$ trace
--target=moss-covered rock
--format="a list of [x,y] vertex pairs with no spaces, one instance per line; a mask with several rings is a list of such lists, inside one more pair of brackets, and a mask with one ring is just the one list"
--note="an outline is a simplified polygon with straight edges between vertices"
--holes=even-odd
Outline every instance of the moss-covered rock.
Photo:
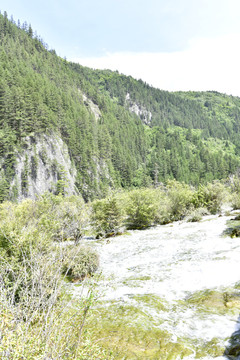
[[231,238],[240,237],[240,228],[236,228],[232,230],[230,234]]
[[229,311],[238,314],[240,307],[240,293],[237,291],[231,291],[227,292],[227,291],[222,292],[214,290],[205,290],[203,291],[199,291],[186,298],[185,301],[187,305],[190,304],[198,307],[200,311],[205,311],[219,314],[223,314],[229,312]]
[[224,348],[222,344],[220,344],[218,339],[217,338],[213,338],[213,339],[207,342],[200,347],[202,348],[197,349],[195,357],[197,359],[201,359],[201,358],[206,356],[216,357],[223,355],[224,351]]
[[225,295],[225,306],[229,309],[234,309],[239,311],[240,309],[240,294],[237,292],[229,294],[227,292]]
[[229,344],[227,348],[224,353],[225,356],[226,354],[229,359],[233,359],[239,356],[240,356],[240,330],[239,330],[235,332],[234,332],[231,337],[229,343]]
[[[167,360],[187,357],[193,353],[188,343],[181,339],[177,339],[177,341],[172,341],[172,335],[166,330],[153,325],[153,319],[140,308],[130,305],[121,305],[113,302],[109,307],[104,306],[93,311],[93,315],[89,326],[94,329],[94,334],[99,344],[105,348],[110,350],[113,355],[114,359],[137,359],[141,360],[158,359]],[[146,301],[150,301],[148,298]]]
[[142,303],[147,306],[156,310],[157,311],[166,311],[167,307],[167,302],[158,296],[153,294],[141,294],[139,295],[135,295],[133,298],[136,300],[141,304]]
[[191,295],[185,299],[186,303],[194,305],[199,306],[206,309],[216,310],[221,312],[225,310],[225,296],[223,293],[213,290],[206,290],[202,291],[198,291]]

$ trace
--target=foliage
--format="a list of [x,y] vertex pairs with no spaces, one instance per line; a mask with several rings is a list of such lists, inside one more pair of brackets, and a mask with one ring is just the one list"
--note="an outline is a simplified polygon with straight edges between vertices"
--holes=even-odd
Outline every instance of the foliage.
[[[82,279],[88,275],[92,275],[96,271],[98,264],[98,257],[95,251],[79,245],[64,246],[65,242],[58,243],[64,236],[59,237],[59,232],[66,224],[67,219],[75,225],[74,232],[80,230],[75,226],[81,212],[82,199],[66,198],[55,196],[44,196],[37,201],[26,200],[19,204],[7,202],[0,205],[0,315],[1,328],[0,353],[2,358],[15,359],[23,358],[32,359],[58,358],[65,359],[106,359],[107,355],[98,346],[91,344],[84,334],[84,326],[87,315],[94,299],[93,287],[90,286],[87,296],[80,295],[77,300],[69,296],[63,279],[69,276],[75,279]],[[64,229],[69,236],[69,229]]]
[[183,183],[180,183],[174,180],[170,180],[167,184],[167,194],[169,198],[170,202],[170,206],[171,220],[179,220],[183,218],[193,206],[193,203],[194,189],[192,189],[187,185]]
[[[86,292],[81,289],[79,298],[71,297],[67,291],[66,280],[78,281],[93,275],[97,269],[99,261],[98,256],[93,248],[83,246],[80,241],[83,234],[92,232],[105,237],[117,233],[124,225],[131,229],[142,229],[155,224],[162,224],[184,218],[190,221],[198,221],[202,215],[206,214],[206,207],[212,214],[219,210],[227,192],[225,186],[219,181],[200,186],[196,189],[175,180],[169,180],[166,186],[136,189],[117,193],[101,200],[96,200],[89,205],[84,203],[82,198],[74,197],[65,198],[61,195],[46,194],[35,201],[29,199],[17,204],[5,202],[0,205],[0,318],[1,323],[0,352],[3,358],[16,359],[20,358],[33,359],[59,358],[63,359],[111,359],[110,355],[88,339],[93,338],[85,326],[87,317],[95,298],[94,286],[89,288],[87,296],[82,295]],[[238,181],[234,177],[235,185],[231,188],[239,197]],[[238,232],[231,236],[239,236]]]
[[[55,250],[54,241],[62,241],[66,239],[72,239],[77,243],[82,235],[81,222],[82,208],[78,207],[81,200],[70,198],[65,199],[60,196],[44,196],[37,202],[30,200],[25,200],[21,204],[3,203],[0,208],[0,224],[1,228],[0,233],[0,255],[9,268],[4,277],[5,285],[9,284],[10,289],[14,288],[14,299],[17,300],[21,294],[22,289],[26,290],[25,279],[31,279],[34,262],[37,261],[44,266],[48,263],[48,271],[41,270],[45,285],[49,283],[46,288],[51,289],[51,271],[55,271],[66,272],[66,260],[63,265],[63,259],[68,259],[69,265],[68,273],[71,270],[73,277],[77,271],[80,278],[81,278],[96,271],[98,263],[97,256],[94,252],[80,247],[80,249],[75,245],[70,252],[65,248],[60,252]],[[22,265],[24,261],[26,273],[22,273]],[[74,255],[78,264],[73,264]],[[75,265],[77,270],[73,270]],[[50,279],[44,279],[45,276]],[[41,289],[44,287],[39,285]],[[30,287],[29,291],[33,291]]]
[[198,208],[193,210],[187,215],[186,220],[189,222],[197,222],[201,220],[203,216],[208,215],[209,215],[209,211],[205,208]]
[[126,209],[126,213],[127,217],[126,220],[126,224],[128,229],[140,229],[148,227],[154,223],[157,211],[157,206],[154,195],[154,191],[151,189],[137,189],[129,192],[127,202]]
[[[10,187],[15,171],[17,152],[24,148],[26,136],[33,138],[37,134],[57,132],[66,144],[77,171],[76,185],[86,201],[105,196],[109,188],[123,188],[157,186],[162,182],[172,179],[194,185],[226,177],[237,170],[240,163],[240,99],[215,92],[195,93],[171,93],[152,88],[145,83],[109,70],[94,70],[69,62],[59,57],[54,50],[48,50],[48,46],[33,30],[27,23],[17,24],[5,14],[0,15],[0,163],[0,201],[18,196]],[[24,166],[22,174],[22,190],[27,197],[28,191],[27,176],[36,177],[37,158],[33,158],[31,170]],[[64,173],[57,183],[57,191],[63,194],[65,185]],[[136,115],[133,111],[134,105],[140,109],[140,116]]]
[[226,189],[223,184],[217,181],[216,181],[212,183],[208,183],[207,185],[200,185],[194,197],[194,203],[196,207],[206,207],[211,214],[216,214],[220,209],[223,202],[226,198],[227,194]]
[[123,218],[122,210],[118,200],[115,196],[111,196],[107,198],[100,200],[95,200],[91,205],[91,221],[97,237],[107,237],[115,235],[119,233]]
[[73,196],[64,198],[62,195],[55,196],[51,194],[46,194],[41,197],[37,203],[37,216],[39,217],[38,226],[41,230],[48,231],[51,236],[53,240],[57,241],[74,240],[76,244],[81,238],[84,234],[87,223],[88,210],[83,201],[82,198]]
[[[92,305],[95,300],[93,286],[86,296],[80,295],[75,299],[70,299],[65,293],[60,281],[59,275],[54,272],[50,286],[54,285],[54,292],[50,294],[46,301],[42,298],[36,300],[33,293],[26,298],[20,298],[17,305],[11,304],[6,297],[3,287],[1,283],[0,314],[1,332],[0,353],[2,359],[11,359],[16,360],[22,358],[32,360],[37,359],[42,360],[47,358],[71,359],[85,360],[90,359],[112,359],[106,352],[101,349],[97,344],[90,340],[90,334],[84,330],[86,318]],[[40,285],[44,285],[42,280],[37,262],[33,264],[34,276],[31,280],[32,285],[36,284],[40,279]],[[38,307],[41,300],[42,306]],[[33,299],[36,302],[33,307]]]
[[66,251],[64,251],[63,258],[63,268],[62,273],[67,276],[73,280],[83,280],[86,276],[94,274],[98,268],[99,264],[99,259],[97,253],[92,248],[85,246],[81,246],[76,250],[76,246],[68,246]]
[[239,209],[240,207],[240,178],[239,169],[235,174],[229,177],[228,181],[228,185],[230,189],[231,195],[231,204],[234,210],[235,209]]

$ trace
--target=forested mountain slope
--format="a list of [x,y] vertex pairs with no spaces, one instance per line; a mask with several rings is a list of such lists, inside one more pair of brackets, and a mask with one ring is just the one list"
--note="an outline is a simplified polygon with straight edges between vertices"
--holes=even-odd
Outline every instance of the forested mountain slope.
[[114,72],[94,70],[69,62],[57,56],[54,50],[48,50],[47,46],[27,24],[17,24],[4,13],[0,19],[0,201],[7,198],[16,199],[41,193],[45,188],[40,186],[42,182],[48,183],[47,189],[54,192],[79,193],[87,200],[105,195],[109,188],[140,186],[148,186],[172,178],[194,184],[224,177],[236,170],[240,163],[240,99],[212,92],[202,93],[171,93],[153,88],[143,82]]

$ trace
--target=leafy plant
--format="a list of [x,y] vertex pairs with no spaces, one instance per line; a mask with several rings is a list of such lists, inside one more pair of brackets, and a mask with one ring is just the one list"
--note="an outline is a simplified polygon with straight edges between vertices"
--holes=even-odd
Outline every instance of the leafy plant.
[[105,199],[99,200],[95,200],[91,205],[91,221],[97,237],[107,237],[115,235],[120,232],[120,227],[122,226],[123,214],[121,207],[118,200],[114,195]]
[[94,282],[88,286],[88,292],[85,296],[81,291],[77,297],[71,297],[67,290],[64,280],[68,275],[75,279],[82,280],[85,276],[93,274],[96,270],[98,265],[98,256],[93,250],[77,245],[68,247],[61,243],[55,241],[55,237],[67,216],[74,217],[81,200],[71,199],[65,199],[59,196],[43,196],[38,201],[26,200],[19,204],[7,202],[0,205],[0,315],[1,330],[0,349],[1,359],[42,359],[50,358],[73,359],[107,359],[108,355],[95,344],[90,343],[84,332],[86,318],[95,299],[94,290]]
[[194,193],[194,189],[191,189],[189,185],[182,183],[180,183],[174,180],[171,180],[167,182],[166,190],[167,188],[167,195],[169,199],[170,203],[170,208],[171,220],[178,220],[182,219],[193,206]]
[[98,268],[99,264],[99,259],[98,255],[95,250],[87,246],[79,246],[77,247],[72,245],[67,247],[66,251],[64,251],[63,256],[63,262],[62,273],[67,276],[73,280],[82,280],[86,277],[94,274]]
[[148,227],[154,223],[156,218],[157,210],[157,206],[154,195],[154,191],[151,189],[137,189],[129,192],[128,195],[126,207],[126,224],[128,229],[140,229]]
[[194,201],[193,201],[196,207],[206,207],[211,214],[214,214],[221,210],[221,206],[222,204],[227,195],[226,189],[223,184],[217,181],[216,181],[212,183],[208,183],[207,185],[200,185],[197,191],[194,196]]

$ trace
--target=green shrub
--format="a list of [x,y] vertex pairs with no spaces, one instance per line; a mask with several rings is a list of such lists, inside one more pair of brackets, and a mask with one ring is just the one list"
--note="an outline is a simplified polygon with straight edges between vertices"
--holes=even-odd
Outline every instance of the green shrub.
[[239,174],[235,174],[229,178],[229,186],[231,193],[231,199],[230,201],[232,206],[234,210],[239,209],[240,209],[240,181]]
[[82,198],[74,196],[64,198],[61,194],[57,196],[51,194],[47,194],[42,196],[37,203],[37,215],[39,219],[38,223],[38,227],[43,231],[48,232],[52,239],[56,241],[74,240],[76,242],[80,241],[79,240],[84,234],[88,224],[88,211],[87,207]]
[[235,193],[233,194],[232,195],[231,200],[231,204],[234,210],[236,210],[240,209],[240,194],[236,193]]
[[72,245],[74,246],[68,246],[63,256],[63,266],[62,273],[67,276],[74,280],[83,280],[86,276],[91,275],[98,269],[99,263],[99,257],[95,250],[89,247],[85,246],[78,246]]
[[9,197],[9,183],[5,177],[3,173],[0,173],[0,203],[1,203]]
[[206,207],[211,214],[215,214],[220,210],[224,200],[226,199],[227,193],[226,189],[223,184],[217,181],[216,181],[212,183],[208,183],[207,185],[200,185],[197,191],[194,196],[194,203],[195,207]]
[[168,206],[169,206],[170,217],[171,221],[179,220],[183,219],[191,208],[193,207],[194,191],[195,190],[191,189],[189,185],[182,183],[179,182],[175,180],[169,180],[166,187],[168,200],[169,202]]
[[186,220],[189,222],[197,222],[201,220],[203,216],[208,215],[209,215],[209,211],[205,208],[198,208],[193,210],[187,215]]
[[98,256],[93,250],[75,245],[69,247],[64,243],[58,244],[54,241],[58,232],[66,223],[67,219],[77,221],[79,214],[79,204],[77,199],[64,199],[60,197],[45,196],[38,201],[26,200],[19,204],[6,203],[0,204],[0,313],[1,333],[0,350],[1,358],[17,360],[22,359],[74,359],[78,360],[91,359],[108,359],[107,355],[96,345],[92,344],[84,336],[83,330],[88,312],[95,298],[91,286],[88,291],[88,295],[84,298],[80,293],[77,300],[67,293],[63,274],[79,279],[96,271],[98,263]]
[[[21,301],[21,298],[35,297],[35,301],[39,296],[43,299],[48,297],[51,290],[53,274],[62,277],[63,267],[63,259],[69,258],[72,253],[71,263],[69,266],[69,273],[73,278],[77,277],[82,278],[88,274],[92,274],[96,269],[98,262],[97,254],[93,250],[81,248],[79,252],[77,246],[73,248],[62,247],[61,253],[56,251],[55,240],[63,240],[67,239],[78,240],[82,232],[81,227],[83,223],[82,217],[83,207],[82,199],[70,198],[65,199],[61,196],[54,196],[50,195],[41,197],[39,201],[25,200],[19,204],[15,204],[6,202],[0,205],[0,250],[1,262],[2,283],[6,291],[6,295],[11,293],[12,301]],[[37,281],[33,281],[35,265],[36,262],[39,270],[42,277]]]
[[127,197],[126,210],[125,208],[126,214],[126,224],[128,229],[142,229],[150,226],[155,223],[158,208],[157,207],[157,203],[154,189],[137,189],[129,192]]
[[99,200],[95,200],[91,205],[91,223],[96,234],[97,238],[103,237],[107,237],[112,236],[118,234],[122,225],[123,216],[122,209],[118,200],[115,196],[113,196],[108,198]]

